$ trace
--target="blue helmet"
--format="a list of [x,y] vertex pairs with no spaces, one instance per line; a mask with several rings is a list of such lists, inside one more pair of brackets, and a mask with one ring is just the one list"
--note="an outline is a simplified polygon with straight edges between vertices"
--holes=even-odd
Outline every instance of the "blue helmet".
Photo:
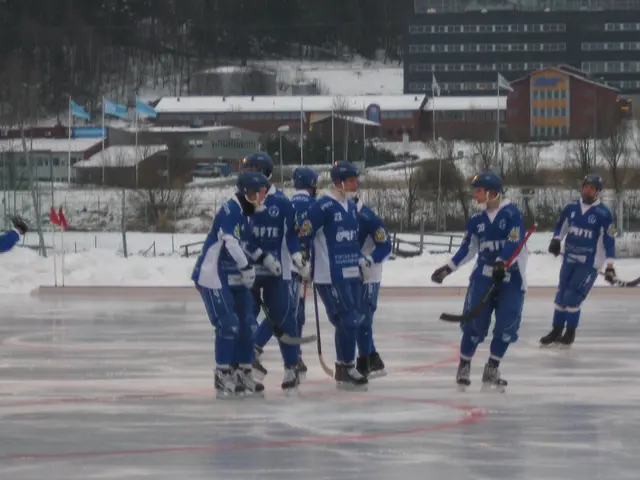
[[306,167],[299,167],[294,170],[293,175],[293,181],[295,189],[303,189],[307,188],[316,189],[318,180],[318,175],[313,169]]
[[601,176],[597,174],[589,174],[583,179],[582,186],[583,187],[586,185],[592,185],[595,187],[596,191],[595,195],[592,196],[588,194],[582,193],[581,196],[583,203],[589,205],[599,199],[602,193],[603,187],[604,182]]
[[268,180],[271,176],[273,171],[274,166],[271,157],[266,153],[262,152],[258,152],[249,155],[243,159],[242,164],[242,168],[250,168],[254,170],[258,171],[265,175]]
[[346,179],[354,177],[359,177],[360,173],[358,167],[352,163],[348,162],[336,162],[332,168],[330,174],[332,182],[344,182]]
[[498,193],[498,194],[502,193],[502,181],[499,175],[492,172],[486,172],[479,174],[475,175],[470,185],[475,188],[483,188],[488,191],[494,191]]
[[244,171],[239,174],[237,180],[236,184],[238,192],[246,197],[248,194],[259,192],[261,188],[266,188],[268,184],[268,180],[264,174],[256,171]]
[[593,185],[596,189],[597,192],[600,192],[603,188],[604,183],[602,178],[600,175],[596,174],[590,174],[584,177],[582,185],[583,187],[588,184],[589,184]]

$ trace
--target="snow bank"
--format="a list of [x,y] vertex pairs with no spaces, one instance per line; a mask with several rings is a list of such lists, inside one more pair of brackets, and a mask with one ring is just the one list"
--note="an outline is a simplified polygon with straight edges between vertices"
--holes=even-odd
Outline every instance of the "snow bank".
[[[192,286],[190,277],[196,258],[183,258],[176,255],[151,258],[135,256],[126,259],[113,250],[97,248],[90,251],[65,255],[65,285],[74,286]],[[40,285],[54,285],[54,257],[40,258],[34,251],[24,248],[17,248],[1,257],[0,293],[7,294],[28,293]],[[425,253],[419,257],[392,260],[387,263],[383,276],[383,286],[429,286],[438,287],[431,283],[430,276],[434,269],[443,264],[451,257],[447,254],[433,254]],[[550,286],[556,284],[561,261],[548,255],[532,255],[529,264],[528,280],[531,286]],[[640,275],[640,259],[619,260],[617,268],[620,278],[631,279]],[[472,264],[468,264],[450,276],[444,283],[448,286],[466,286]],[[598,278],[597,285],[604,285],[603,278]],[[60,268],[60,258],[58,258],[58,268]]]

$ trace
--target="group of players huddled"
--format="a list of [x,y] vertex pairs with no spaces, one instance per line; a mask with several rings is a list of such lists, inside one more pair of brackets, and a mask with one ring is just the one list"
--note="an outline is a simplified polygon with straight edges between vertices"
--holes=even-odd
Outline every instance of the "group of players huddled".
[[[331,167],[329,187],[318,195],[318,175],[312,168],[300,167],[293,171],[294,194],[289,198],[270,181],[274,163],[266,153],[256,153],[244,158],[235,193],[217,212],[192,275],[214,329],[215,389],[220,397],[264,394],[263,378],[267,373],[259,358],[275,331],[300,339],[305,321],[305,299],[310,288],[322,301],[327,316],[335,331],[335,381],[339,387],[366,391],[369,379],[385,375],[385,366],[375,347],[372,329],[382,275],[382,265],[392,251],[389,234],[379,217],[358,198],[359,169],[350,162],[338,162]],[[490,300],[470,319],[461,324],[460,361],[455,381],[463,389],[470,384],[471,361],[479,344],[487,337],[493,313],[496,319],[488,359],[482,375],[483,387],[502,389],[507,385],[498,368],[510,344],[517,341],[525,295],[528,252],[522,245],[525,233],[522,215],[516,206],[503,198],[502,179],[491,171],[474,176],[471,187],[479,209],[469,220],[461,247],[448,263],[434,271],[431,280],[439,284],[456,269],[477,256],[477,262],[471,273],[464,309],[471,312],[493,286]],[[615,234],[609,209],[601,203],[602,178],[589,174],[583,181],[580,199],[568,205],[560,216],[548,252],[560,256],[562,239],[565,244],[551,332],[540,340],[541,345],[572,345],[580,316],[580,308],[606,260],[605,280],[614,283]],[[286,343],[277,335],[284,368],[282,390],[296,389],[307,373],[299,345]],[[257,320],[262,309],[266,317],[259,326]]]

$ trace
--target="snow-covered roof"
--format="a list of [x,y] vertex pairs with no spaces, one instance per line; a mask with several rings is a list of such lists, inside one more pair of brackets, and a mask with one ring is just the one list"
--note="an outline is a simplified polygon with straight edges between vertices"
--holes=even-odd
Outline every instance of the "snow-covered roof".
[[440,96],[436,96],[435,99],[429,99],[423,110],[431,111],[435,104],[435,111],[460,111],[483,110],[495,110],[499,107],[500,110],[505,110],[507,103],[507,96],[498,97],[494,96],[471,97],[463,96],[454,97]]
[[[138,132],[167,133],[207,133],[227,131],[235,129],[237,127],[229,126],[212,126],[200,127],[178,126],[153,126],[151,127],[143,126],[138,128]],[[126,129],[131,132],[135,132],[137,127],[133,126]]]
[[[53,153],[66,153],[70,151],[74,153],[80,153],[85,151],[102,142],[102,138],[82,138],[62,139],[40,138],[28,139],[27,138],[27,148],[32,151],[50,151]],[[22,142],[20,138],[14,139],[4,139],[0,140],[0,152],[23,152]]]
[[230,112],[300,112],[329,112],[333,110],[339,111],[362,112],[371,104],[377,104],[382,111],[411,111],[418,110],[423,100],[424,95],[362,95],[360,96],[229,96],[205,96],[163,97],[156,106],[156,112],[161,113],[207,113]]
[[[370,95],[344,97],[340,96],[234,96],[227,97],[217,96],[163,97],[155,109],[160,113],[208,113],[231,112],[296,112],[302,110],[306,112],[329,112],[333,110],[338,111],[363,112],[369,105],[376,104],[380,107],[381,111],[418,111],[424,99],[424,95],[388,95],[384,96]],[[506,96],[502,96],[497,100],[495,96],[483,96],[479,97],[467,96],[442,96],[434,98],[436,110],[495,110],[499,101],[499,109],[506,109]],[[423,110],[431,111],[432,106],[432,99],[429,99]]]
[[75,163],[75,167],[79,168],[100,167],[130,167],[135,165],[146,158],[156,153],[167,149],[166,145],[142,145],[138,146],[111,146],[102,151],[92,155],[89,159]]

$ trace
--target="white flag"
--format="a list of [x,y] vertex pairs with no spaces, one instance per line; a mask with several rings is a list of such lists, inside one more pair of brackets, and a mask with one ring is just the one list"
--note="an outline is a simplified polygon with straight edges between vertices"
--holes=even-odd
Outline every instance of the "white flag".
[[507,90],[511,92],[513,92],[513,88],[512,88],[507,80],[499,73],[498,74],[498,90],[501,88]]
[[432,74],[432,92],[434,92],[434,94],[440,96],[441,93],[440,88],[436,80],[435,75],[436,74]]

